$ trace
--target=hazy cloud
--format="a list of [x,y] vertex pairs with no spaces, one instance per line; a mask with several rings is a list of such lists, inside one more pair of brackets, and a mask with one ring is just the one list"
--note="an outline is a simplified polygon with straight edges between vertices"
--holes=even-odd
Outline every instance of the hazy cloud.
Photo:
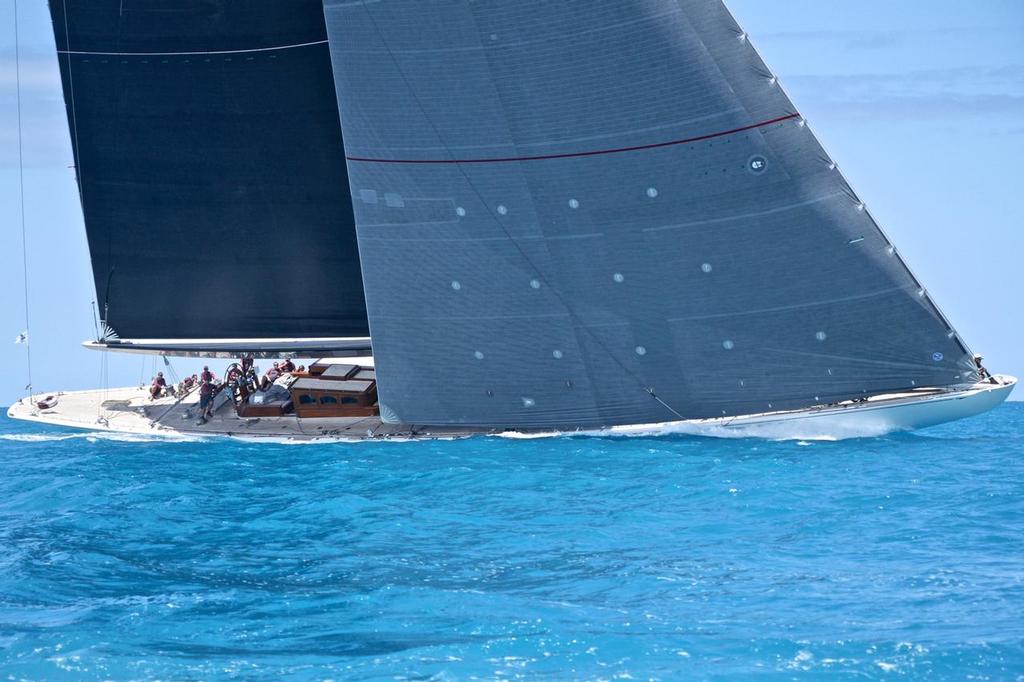
[[753,37],[756,43],[785,42],[818,43],[825,43],[829,45],[838,45],[848,50],[866,50],[892,47],[903,43],[906,39],[906,32],[901,31],[831,30],[819,30],[815,31],[790,31],[759,34]]
[[755,42],[768,44],[773,42],[815,44],[832,47],[838,46],[846,50],[876,50],[901,46],[913,39],[935,39],[954,37],[961,40],[968,36],[990,38],[996,35],[1017,35],[1017,31],[1007,27],[959,27],[951,28],[916,30],[873,30],[869,29],[786,31],[759,33],[753,37]]
[[813,101],[833,114],[860,117],[869,117],[881,114],[927,119],[964,116],[1018,116],[1024,119],[1024,66],[1007,65],[993,68],[969,67],[950,69],[921,70],[892,74],[800,75],[785,77],[784,82],[798,100]]

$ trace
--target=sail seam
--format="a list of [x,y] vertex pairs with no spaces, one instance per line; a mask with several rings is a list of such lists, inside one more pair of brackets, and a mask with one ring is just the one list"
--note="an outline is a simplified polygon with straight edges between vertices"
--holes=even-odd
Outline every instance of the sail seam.
[[268,47],[230,50],[200,51],[170,52],[117,52],[95,51],[65,50],[57,50],[57,54],[72,55],[109,56],[148,56],[152,57],[163,56],[217,55],[253,53],[293,49],[328,44],[328,40],[321,40],[310,42]]
[[[777,348],[763,348],[765,352],[805,357],[821,358],[840,361],[852,361],[859,364],[912,370],[921,370],[930,371],[934,365],[923,362],[909,362],[893,360],[875,359],[867,358],[854,355],[842,355],[818,353],[813,353],[791,349]],[[901,389],[925,388],[913,386],[902,386]]]
[[[363,240],[396,243],[439,243],[458,242],[456,243],[507,241],[511,239],[523,241],[534,240],[557,241],[600,238],[606,235],[602,233],[590,233],[574,235],[532,235],[520,236],[449,238],[408,238],[376,237],[364,237]],[[364,227],[386,227],[402,225],[397,223],[381,223],[377,224],[364,224]]]
[[643,228],[642,232],[660,232],[664,231],[690,228],[703,225],[725,223],[752,218],[781,213],[827,201],[840,196],[844,196],[845,192],[836,192],[819,197],[762,211],[711,218],[705,220]]
[[391,145],[387,148],[394,151],[399,150],[412,152],[435,151],[472,151],[490,149],[498,147],[514,147],[518,149],[534,147],[548,147],[598,141],[621,137],[626,134],[639,134],[660,132],[669,129],[675,129],[685,126],[746,112],[741,106],[719,111],[713,114],[697,116],[660,125],[635,128],[624,131],[619,131],[565,138],[513,143],[452,145],[448,150],[443,147],[406,146]]
[[389,315],[385,314],[375,315],[379,319],[408,320],[433,320],[437,319],[454,320],[506,320],[521,319],[525,320],[559,318],[560,317],[572,317],[571,313],[568,312],[564,313],[540,313],[518,314],[488,315],[446,315],[434,313],[430,315]]
[[374,157],[345,156],[348,161],[374,163],[403,164],[474,164],[536,161],[596,156],[648,150],[669,147],[714,139],[764,127],[800,117],[800,113],[792,113],[787,115],[732,129],[688,138],[650,144],[616,148],[531,156],[482,158],[446,159],[389,159]]
[[[480,52],[495,49],[495,45],[479,44],[454,47],[442,48],[421,48],[377,50],[371,49],[342,49],[339,53],[365,55],[386,54],[393,55],[397,54],[404,55]],[[560,34],[559,40],[569,44],[576,38],[634,27],[644,24],[650,24],[681,13],[680,7],[675,7],[666,11],[655,13],[630,21],[606,25],[601,27],[582,31]],[[519,49],[536,45],[547,45],[551,43],[550,39],[539,39],[514,42],[502,42],[499,48],[503,50]],[[329,7],[336,7],[359,6],[361,2],[330,4]]]
[[703,315],[668,318],[667,322],[693,321],[736,317],[749,315],[796,310],[815,307],[837,303],[851,302],[884,296],[895,292],[912,290],[917,287],[909,286],[899,286],[862,294],[792,305],[771,307],[751,310]]

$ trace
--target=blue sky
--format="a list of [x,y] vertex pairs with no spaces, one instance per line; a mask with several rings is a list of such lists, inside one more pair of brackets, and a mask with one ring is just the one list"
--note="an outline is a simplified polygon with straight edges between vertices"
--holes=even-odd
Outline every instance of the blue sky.
[[[1024,3],[1019,0],[842,0],[729,0],[728,4],[824,144],[951,321],[992,370],[1024,376],[1024,340],[1021,197],[1024,181]],[[41,390],[93,388],[101,382],[101,355],[82,349],[79,342],[93,335],[93,291],[51,30],[45,1],[20,2],[26,210],[34,384]],[[24,327],[17,151],[13,2],[0,4],[0,251],[5,255],[0,272],[0,344],[9,344],[0,356],[0,404],[6,405],[21,395],[26,381],[25,347],[12,344]],[[152,374],[152,361],[135,356],[109,355],[108,384],[129,386]],[[193,371],[197,362],[174,360],[179,371]]]

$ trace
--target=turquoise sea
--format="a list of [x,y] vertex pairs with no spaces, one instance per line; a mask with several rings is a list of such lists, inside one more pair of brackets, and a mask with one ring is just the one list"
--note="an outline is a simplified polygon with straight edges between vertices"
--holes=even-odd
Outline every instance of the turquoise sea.
[[0,676],[9,680],[204,679],[557,679],[811,679],[830,673],[848,678],[1024,680],[1024,402],[981,417],[914,434],[831,442],[728,440],[683,436],[652,438],[475,439],[451,442],[288,445],[218,440],[173,442],[40,428],[0,418]]

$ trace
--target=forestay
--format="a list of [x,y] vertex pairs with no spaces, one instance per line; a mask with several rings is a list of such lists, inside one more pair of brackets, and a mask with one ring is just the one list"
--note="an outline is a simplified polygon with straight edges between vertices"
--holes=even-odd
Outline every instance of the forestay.
[[384,419],[394,422],[529,427],[568,427],[655,422],[800,408],[891,390],[972,382],[976,377],[967,349],[908,270],[724,6],[716,0],[671,0],[466,2],[462,0],[326,0],[325,6],[351,182]]
[[51,0],[50,4],[101,318],[122,339],[297,339],[367,337],[367,321],[321,0],[190,0],[130,2],[119,0]]

